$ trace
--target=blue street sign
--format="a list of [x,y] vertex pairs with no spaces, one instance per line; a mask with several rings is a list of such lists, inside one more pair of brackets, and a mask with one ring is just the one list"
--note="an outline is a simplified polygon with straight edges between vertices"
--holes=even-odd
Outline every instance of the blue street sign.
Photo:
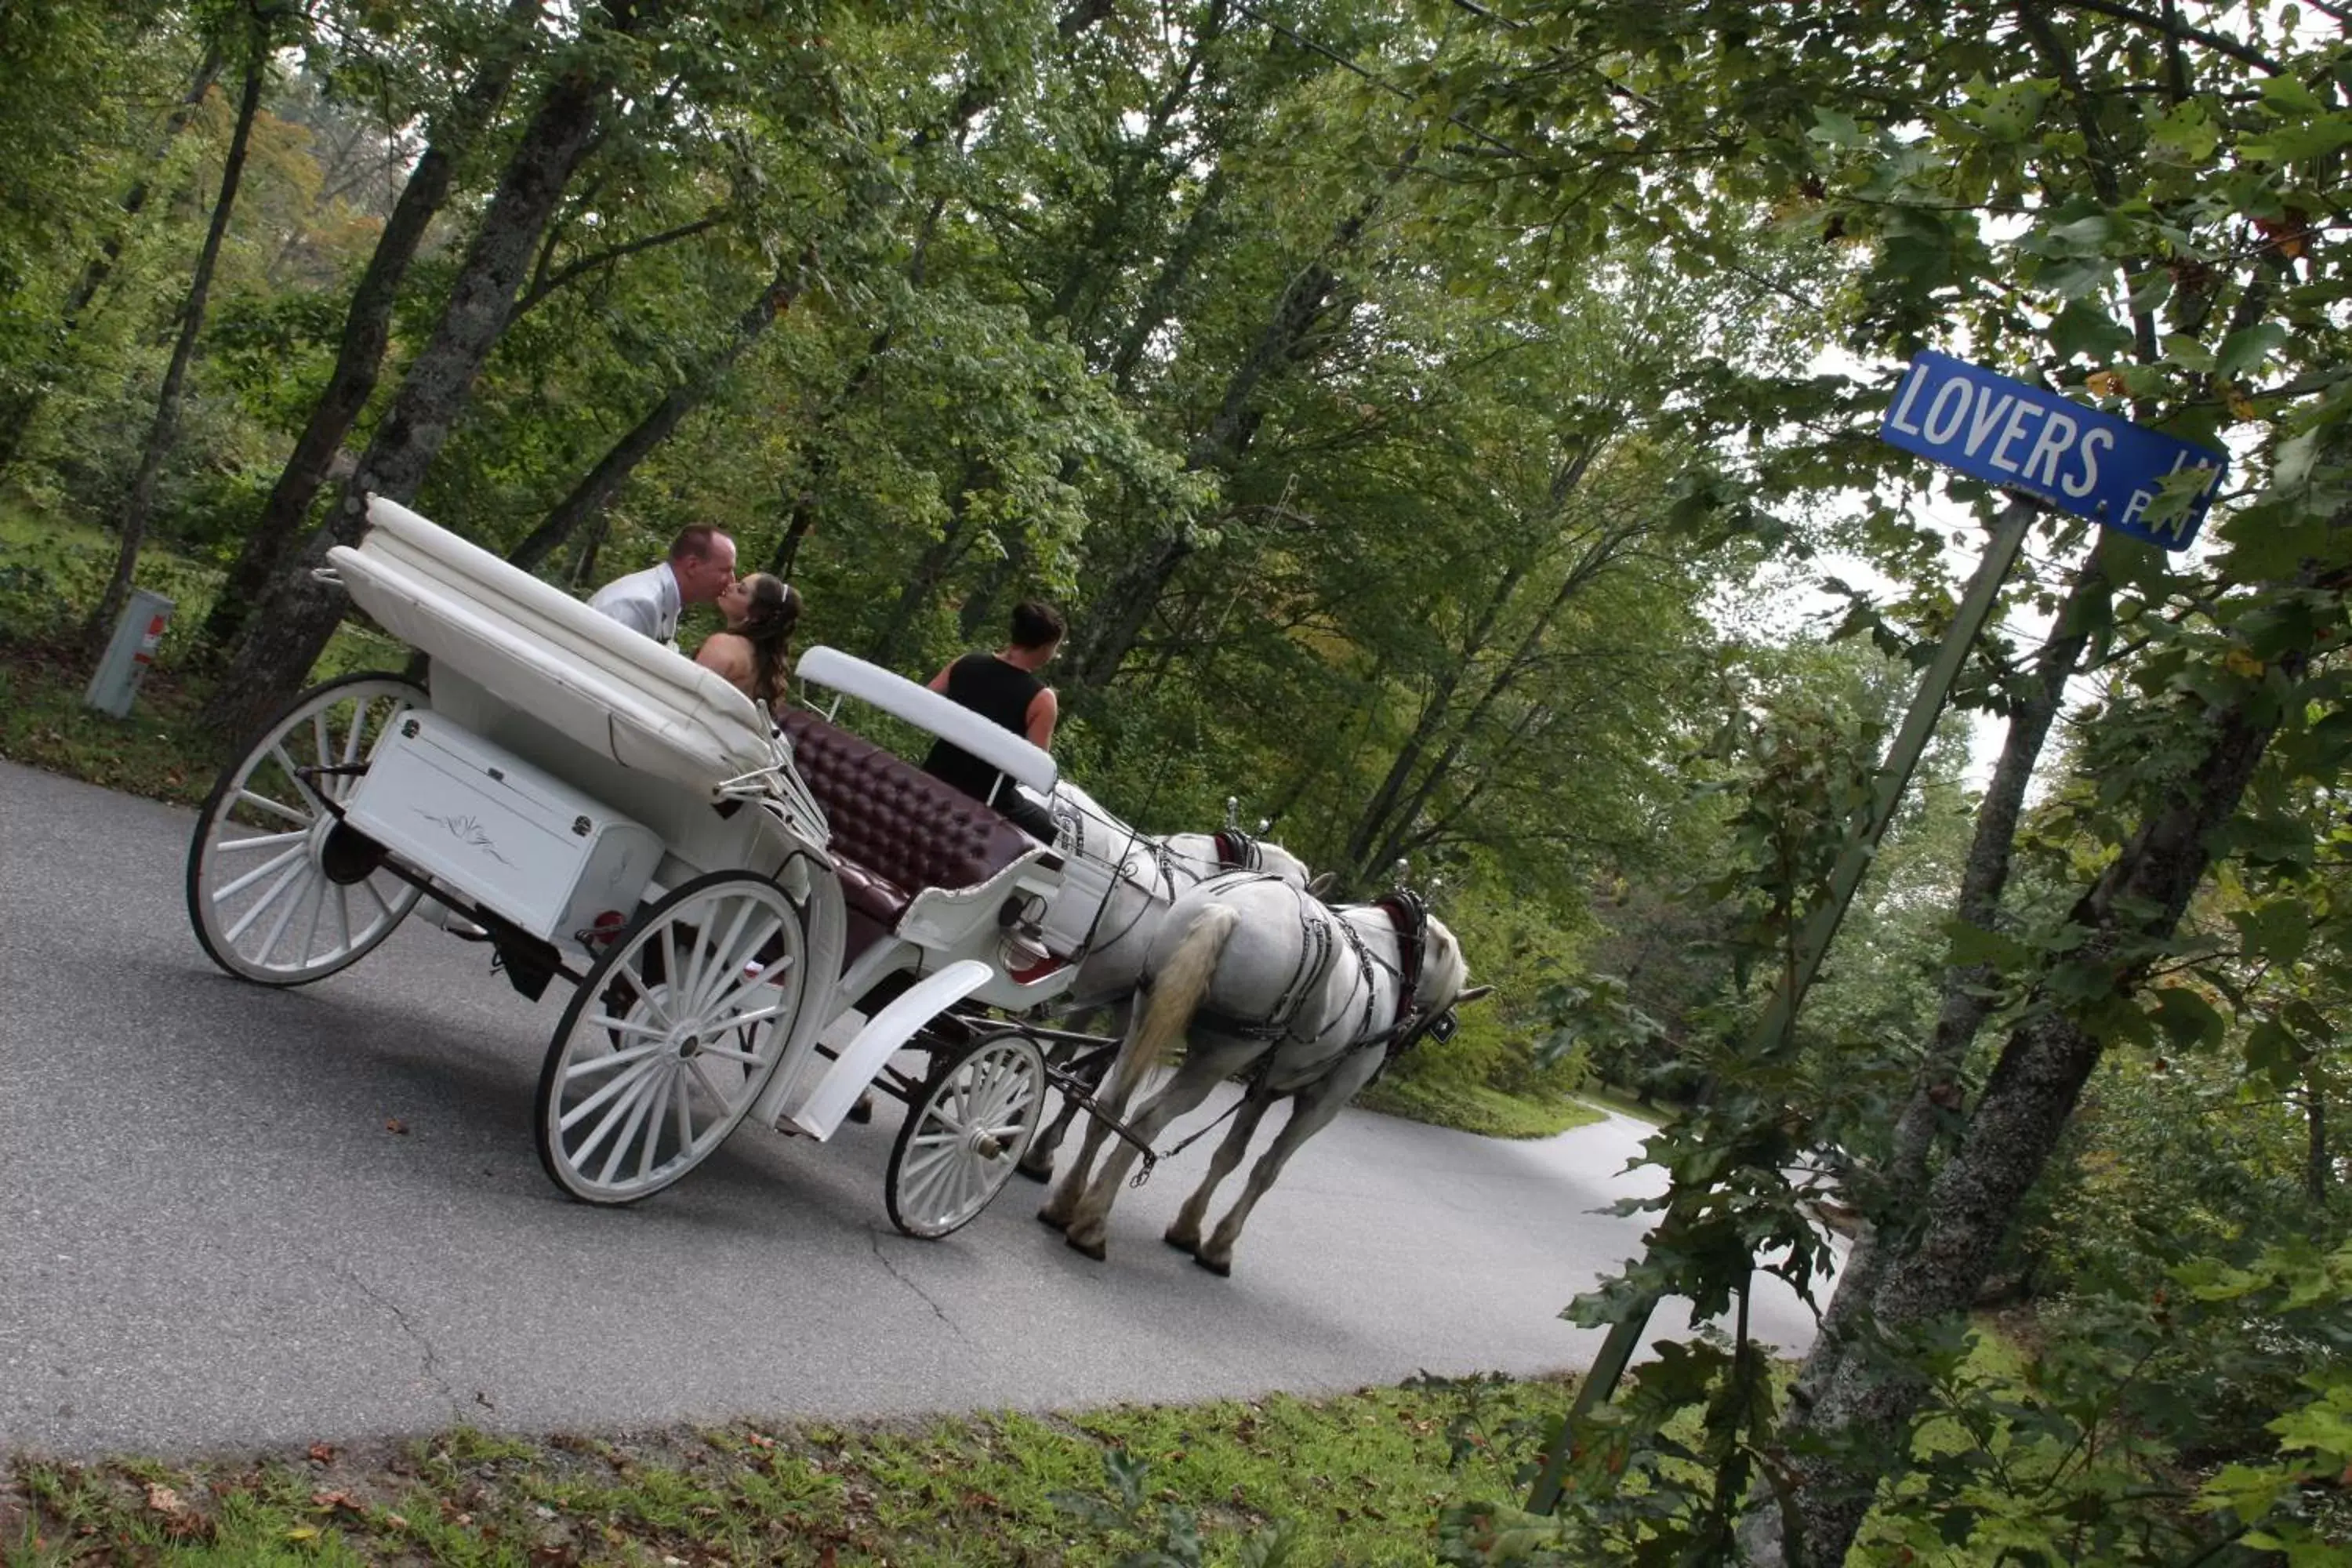
[[[2028,384],[1988,372],[1934,351],[1921,351],[1914,359],[1881,426],[1881,439],[1982,480],[2032,494],[2065,510],[2172,551],[2192,543],[2227,468],[2226,455],[2137,425]],[[2210,471],[2185,512],[2155,523],[2147,519],[2166,477],[2185,468]]]

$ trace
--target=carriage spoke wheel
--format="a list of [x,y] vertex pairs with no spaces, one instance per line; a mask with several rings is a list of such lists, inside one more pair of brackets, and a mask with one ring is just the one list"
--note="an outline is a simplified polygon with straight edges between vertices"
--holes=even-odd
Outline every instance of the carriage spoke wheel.
[[1046,1085],[1044,1058],[1034,1040],[1014,1028],[986,1035],[940,1061],[911,1102],[894,1145],[887,1174],[886,1197],[890,1217],[901,1231],[919,1237],[936,1238],[952,1233],[979,1215],[1010,1178],[1039,1125]]
[[427,703],[422,688],[389,674],[360,674],[331,680],[304,694],[218,780],[201,811],[186,865],[186,902],[193,928],[205,952],[226,973],[259,983],[285,987],[318,980],[357,961],[388,936],[420,897],[416,889],[377,867],[371,849],[327,807],[349,798],[379,745],[401,715]]
[[545,1171],[567,1193],[588,1203],[624,1204],[653,1194],[685,1174],[718,1147],[748,1113],[781,1061],[808,987],[804,912],[774,882],[750,873],[720,871],[685,883],[646,911],[593,965],[564,1012],[542,1067],[536,1103],[538,1147]]

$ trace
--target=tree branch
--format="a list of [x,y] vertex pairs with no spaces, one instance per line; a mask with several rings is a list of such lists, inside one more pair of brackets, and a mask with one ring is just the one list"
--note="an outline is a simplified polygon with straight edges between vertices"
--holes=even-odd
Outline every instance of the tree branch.
[[2197,43],[2275,76],[2288,75],[2286,67],[2244,44],[2225,36],[2150,14],[2115,0],[2056,0],[2061,5],[2113,17],[2177,40]]
[[589,272],[612,266],[625,258],[709,230],[727,221],[731,212],[722,207],[698,220],[586,256],[559,269],[550,271],[543,269],[517,306],[514,314],[520,318],[551,294]]

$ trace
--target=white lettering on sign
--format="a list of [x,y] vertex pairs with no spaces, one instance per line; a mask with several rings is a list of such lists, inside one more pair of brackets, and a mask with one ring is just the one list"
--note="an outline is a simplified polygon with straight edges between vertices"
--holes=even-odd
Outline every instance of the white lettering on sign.
[[2112,430],[2101,428],[2090,431],[2083,437],[2079,451],[2083,470],[2079,482],[2073,480],[2061,480],[2060,487],[2068,496],[2079,498],[2092,494],[2099,483],[2097,452],[2113,449],[2116,437]]
[[1922,435],[1931,443],[1939,446],[1948,442],[1959,431],[1969,411],[1973,390],[1968,382],[1955,379],[1946,383],[1937,392],[1927,412]]
[[2077,423],[2066,414],[2053,410],[2048,412],[2042,428],[2021,469],[2021,477],[2027,480],[2054,487],[2058,485],[2057,466],[2059,458],[2064,454],[2074,439],[2078,430]]
[[1980,395],[1976,399],[1976,410],[1970,421],[1969,437],[1963,450],[1971,458],[1979,454],[1988,437],[2015,400],[2013,394],[2003,393],[1997,399],[1986,395],[1990,389],[1979,389]]
[[1929,374],[1929,365],[1922,363],[1916,365],[1907,378],[1902,395],[1890,419],[1893,428],[1916,437],[1921,434],[1918,426],[1907,422],[1907,416],[1920,388]]
[[2012,473],[2020,472],[2017,460],[2010,455],[2010,448],[2028,432],[2028,420],[2040,417],[2046,412],[2041,405],[2020,397],[1989,460],[1994,465]]

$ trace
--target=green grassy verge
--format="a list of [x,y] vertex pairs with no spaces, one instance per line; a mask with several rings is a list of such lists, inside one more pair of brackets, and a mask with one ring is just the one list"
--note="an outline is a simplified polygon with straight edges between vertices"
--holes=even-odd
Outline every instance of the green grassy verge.
[[[195,634],[218,588],[220,570],[158,548],[142,552],[136,581],[173,599],[173,618],[154,665],[142,679],[130,716],[119,721],[82,705],[91,667],[79,650],[79,629],[110,574],[116,545],[104,530],[0,510],[0,757],[123,791],[187,804],[202,802],[226,748],[196,722],[210,683],[190,668]],[[404,646],[360,626],[347,625],[338,630],[310,675],[314,682],[356,668],[402,668],[409,655]]]
[[1360,1095],[1355,1102],[1360,1108],[1483,1135],[1516,1139],[1544,1138],[1603,1120],[1603,1113],[1577,1100],[1565,1097],[1524,1098],[1483,1086],[1426,1081],[1393,1077],[1382,1079]]
[[180,1465],[129,1458],[86,1465],[17,1458],[0,1489],[0,1565],[25,1568],[74,1563],[557,1564],[580,1563],[1040,1564],[1115,1563],[1199,1535],[1214,1563],[1286,1536],[1293,1563],[1428,1563],[1439,1509],[1474,1497],[1508,1498],[1517,1489],[1488,1432],[1562,1408],[1569,1390],[1557,1382],[1482,1384],[1475,1401],[1440,1388],[1376,1389],[1322,1402],[1277,1397],[1186,1406],[1126,1407],[1062,1419],[1004,1414],[887,1426],[740,1425],[621,1440],[564,1436],[527,1442],[462,1429],[380,1451],[333,1449]]

